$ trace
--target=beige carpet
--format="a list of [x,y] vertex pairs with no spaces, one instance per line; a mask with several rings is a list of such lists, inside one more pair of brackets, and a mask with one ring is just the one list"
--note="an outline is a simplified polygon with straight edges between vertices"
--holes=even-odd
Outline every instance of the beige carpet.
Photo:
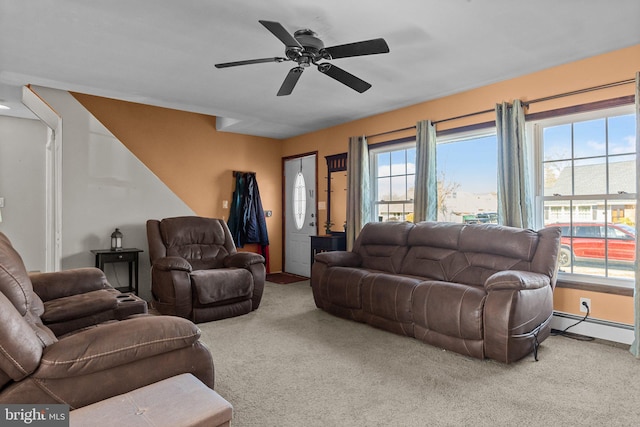
[[640,363],[626,349],[595,342],[581,342],[562,337],[551,337],[541,345],[538,363],[531,356],[511,365],[472,359],[364,325],[335,317],[315,308],[308,281],[286,285],[267,283],[261,308],[248,315],[199,325],[202,330],[202,339],[212,350],[216,372],[216,390],[234,405],[233,427],[252,426],[535,426],[559,425],[564,426],[634,426],[640,424]]

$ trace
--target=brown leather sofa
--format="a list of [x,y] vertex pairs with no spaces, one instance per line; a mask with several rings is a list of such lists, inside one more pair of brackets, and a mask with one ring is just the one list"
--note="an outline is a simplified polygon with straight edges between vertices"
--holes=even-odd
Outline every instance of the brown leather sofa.
[[35,294],[43,301],[44,311],[40,317],[42,321],[57,337],[85,327],[112,320],[121,320],[131,315],[147,313],[147,302],[133,294],[123,293],[112,287],[108,282],[103,272],[96,268],[78,268],[73,270],[45,273],[38,273],[29,275]]
[[151,268],[153,305],[160,313],[187,318],[197,323],[211,321],[245,314],[257,309],[260,304],[263,292],[266,272],[264,256],[254,253],[237,251],[228,227],[223,220],[193,216],[184,216],[147,221],[147,231]]
[[[56,335],[42,320],[47,318],[47,305],[36,292],[20,256],[5,235],[0,232],[0,403],[68,404],[72,410],[184,373],[191,373],[212,389],[214,384],[213,364],[210,352],[199,340],[200,331],[191,321],[169,316],[154,316],[143,314],[126,317],[127,309],[120,310],[119,315],[123,320],[112,319],[103,323],[102,313],[110,310],[99,311],[94,317],[86,314],[94,310],[90,291],[70,302],[67,311],[78,315],[78,322],[70,315],[65,315],[64,335]],[[108,284],[98,269],[81,269],[49,274],[36,280],[39,289],[44,289],[43,297],[50,300],[53,295],[74,296],[74,289],[98,288],[111,292]],[[54,310],[65,310],[64,304],[59,303]],[[81,328],[73,330],[69,324]],[[64,279],[58,283],[54,278]],[[57,313],[56,320],[63,316]]]
[[416,338],[430,344],[476,358],[489,358],[506,363],[513,362],[533,352],[537,360],[537,347],[550,333],[560,236],[560,229],[554,226],[535,231],[489,224],[474,225],[428,222],[415,224],[386,222],[365,224],[351,252],[328,252],[316,254],[310,278],[316,306],[336,315],[361,322],[399,334]]

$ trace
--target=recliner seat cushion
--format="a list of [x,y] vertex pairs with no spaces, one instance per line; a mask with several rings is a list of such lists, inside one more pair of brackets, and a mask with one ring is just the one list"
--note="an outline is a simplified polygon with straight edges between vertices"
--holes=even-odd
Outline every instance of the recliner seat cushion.
[[483,317],[486,294],[484,288],[455,283],[436,281],[426,281],[419,284],[414,290],[412,304],[413,319],[417,329],[431,330],[447,336],[465,339],[478,340],[483,340]]
[[101,312],[115,309],[118,304],[117,297],[118,293],[106,289],[102,289],[52,300],[44,303],[45,311],[41,318],[46,323],[53,323],[77,319]]
[[355,309],[359,309],[362,307],[361,286],[363,279],[371,273],[367,270],[358,268],[344,267],[334,267],[322,280],[320,284],[320,292],[324,300],[341,307]]
[[419,278],[405,277],[398,275],[381,273],[379,274],[372,274],[364,278],[362,285],[362,305],[363,311],[386,319],[404,323],[413,321],[411,300],[414,290],[418,284],[425,279]]
[[247,269],[231,268],[220,268],[211,270],[199,270],[191,273],[191,279],[193,283],[197,299],[202,304],[208,304],[221,302],[234,299],[245,298],[251,298],[253,291],[253,279],[251,274]]

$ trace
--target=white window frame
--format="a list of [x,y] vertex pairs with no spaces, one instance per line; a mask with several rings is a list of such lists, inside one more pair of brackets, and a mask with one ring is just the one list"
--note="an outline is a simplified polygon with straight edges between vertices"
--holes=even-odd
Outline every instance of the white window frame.
[[[535,153],[535,224],[538,229],[544,227],[544,200],[550,200],[555,196],[544,196],[544,168],[543,137],[542,133],[544,128],[578,122],[605,118],[613,116],[634,114],[635,110],[633,104],[584,112],[564,115],[528,122],[526,126],[528,138],[533,142]],[[558,279],[566,283],[587,283],[601,285],[616,286],[626,288],[634,288],[635,279],[611,277],[605,277],[575,273],[559,272]],[[628,194],[622,195],[597,193],[592,195],[578,197],[611,200],[636,200],[636,194]],[[636,171],[636,183],[640,171]],[[566,196],[569,198],[577,196]],[[640,153],[635,153],[637,157]]]
[[378,168],[377,155],[379,154],[403,150],[411,149],[416,147],[416,140],[411,141],[386,144],[382,147],[370,149],[369,153],[370,157],[370,174],[371,208],[371,212],[375,215],[374,219],[377,223],[378,217],[378,205],[385,204],[413,203],[414,199],[402,200],[397,200],[389,201],[389,203],[380,203],[377,199],[378,190],[377,186],[378,182],[377,175]]

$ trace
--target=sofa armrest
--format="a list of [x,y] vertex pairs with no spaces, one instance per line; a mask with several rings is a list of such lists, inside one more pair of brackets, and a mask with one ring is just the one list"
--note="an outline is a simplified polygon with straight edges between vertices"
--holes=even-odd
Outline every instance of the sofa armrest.
[[331,267],[337,266],[344,267],[361,267],[362,259],[360,255],[356,253],[347,251],[330,251],[328,252],[323,252],[316,254],[314,258],[316,262],[319,262]]
[[92,267],[86,268],[79,268],[56,272],[38,273],[33,273],[29,275],[33,286],[34,291],[44,302],[56,299],[103,289],[111,289],[112,287],[108,282],[104,274],[100,269]]
[[143,315],[118,322],[100,325],[65,337],[45,348],[39,367],[33,376],[40,379],[51,378],[61,378],[79,376],[114,368],[139,360],[191,346],[200,338],[200,329],[188,320],[172,316],[159,316]]
[[265,263],[265,258],[261,255],[256,253],[250,252],[237,252],[230,255],[224,259],[224,266],[228,268],[230,267],[243,268],[248,269],[252,265],[256,264]]
[[160,258],[153,263],[153,268],[162,271],[169,271],[176,270],[190,272],[192,271],[192,267],[190,263],[185,259],[180,257],[172,256]]
[[485,290],[489,292],[499,290],[516,290],[537,289],[542,288],[551,284],[551,281],[549,277],[543,274],[533,272],[513,270],[496,272],[487,279],[484,285]]

